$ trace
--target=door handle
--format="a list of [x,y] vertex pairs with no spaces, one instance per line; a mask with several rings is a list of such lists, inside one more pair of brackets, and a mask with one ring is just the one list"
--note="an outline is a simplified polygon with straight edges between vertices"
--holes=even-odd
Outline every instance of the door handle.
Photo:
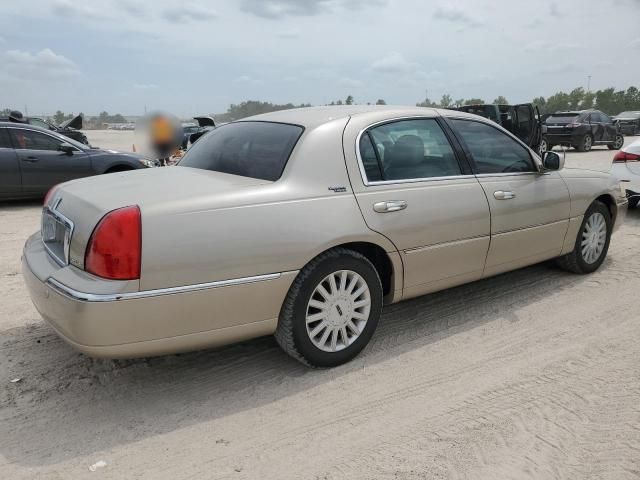
[[26,156],[28,157],[23,157],[22,160],[26,162],[33,163],[38,161],[38,158],[34,156]]
[[386,213],[398,211],[405,209],[407,206],[407,202],[403,200],[391,200],[389,201],[378,202],[373,205],[374,212],[382,213]]
[[505,200],[512,199],[516,197],[516,193],[509,191],[495,191],[494,194],[494,198],[498,200]]

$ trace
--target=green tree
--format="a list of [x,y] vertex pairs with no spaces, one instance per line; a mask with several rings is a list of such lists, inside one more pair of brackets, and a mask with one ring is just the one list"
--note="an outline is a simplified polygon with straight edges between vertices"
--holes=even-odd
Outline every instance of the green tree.
[[508,100],[503,96],[501,95],[494,99],[493,104],[496,105],[503,104],[507,104],[507,105],[509,104]]
[[581,110],[582,109],[588,109],[593,108],[596,95],[595,93],[591,92],[585,92],[584,96],[580,105]]
[[66,116],[62,111],[58,110],[57,110],[53,116],[53,119],[54,123],[59,124],[63,122],[66,118]]
[[379,99],[376,101],[376,105],[385,105],[387,104],[385,100],[383,99]]
[[464,105],[484,104],[485,104],[484,100],[477,98],[473,98],[466,100],[464,103]]
[[465,100],[466,99],[463,98],[455,100],[454,105],[457,109],[458,108],[462,106],[465,105]]
[[569,104],[570,100],[568,94],[563,92],[558,92],[553,95],[547,98],[546,106],[547,108],[547,113],[550,113],[558,111],[565,111],[569,109]]
[[440,102],[440,106],[444,108],[448,108],[452,106],[453,102],[451,95],[447,94],[445,94],[441,97]]
[[568,108],[572,110],[576,110],[580,108],[583,101],[585,93],[583,87],[579,87],[574,89],[569,93],[568,98],[568,104],[569,102]]
[[352,95],[348,95],[345,101],[345,105],[353,105],[354,101],[354,99]]

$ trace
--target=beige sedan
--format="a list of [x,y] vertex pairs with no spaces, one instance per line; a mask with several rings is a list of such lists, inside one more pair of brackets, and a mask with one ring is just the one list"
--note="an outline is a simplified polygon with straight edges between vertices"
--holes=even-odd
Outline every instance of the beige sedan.
[[592,273],[603,263],[612,233],[622,220],[628,204],[618,182],[607,173],[563,168],[563,157],[548,151],[542,159],[515,137],[489,120],[460,112],[422,108],[351,106],[309,108],[265,114],[222,126],[200,139],[176,167],[113,174],[63,183],[48,194],[43,211],[41,231],[26,240],[22,271],[38,311],[69,344],[90,355],[104,357],[135,357],[198,349],[273,334],[286,353],[312,366],[334,366],[350,360],[365,347],[376,329],[382,306],[554,258],[561,267],[576,273]]

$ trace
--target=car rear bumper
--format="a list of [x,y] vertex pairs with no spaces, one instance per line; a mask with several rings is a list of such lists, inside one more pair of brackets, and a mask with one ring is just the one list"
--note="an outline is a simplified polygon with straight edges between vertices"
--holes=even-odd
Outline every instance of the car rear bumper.
[[563,134],[558,134],[548,133],[544,135],[548,144],[557,145],[566,144],[570,145],[574,145],[579,144],[582,139],[583,135]]
[[[77,349],[91,356],[110,358],[129,358],[172,353],[222,345],[271,334],[275,331],[281,305],[297,272],[289,272],[143,292],[115,293],[102,293],[80,292],[52,277],[60,267],[51,261],[47,253],[40,245],[39,234],[27,240],[22,259],[23,274],[32,301],[41,315],[63,339]],[[67,279],[71,278],[76,267],[65,267]],[[77,276],[87,276],[83,271],[77,270]],[[96,282],[108,282],[96,278]]]

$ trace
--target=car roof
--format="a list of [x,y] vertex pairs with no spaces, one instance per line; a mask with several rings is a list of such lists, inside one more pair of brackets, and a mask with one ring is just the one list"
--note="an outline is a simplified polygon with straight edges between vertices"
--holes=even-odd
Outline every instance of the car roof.
[[557,115],[570,114],[577,115],[587,113],[595,112],[599,112],[598,110],[592,109],[587,109],[583,110],[563,111],[558,111],[550,114],[553,115]]
[[51,134],[57,134],[54,131],[37,126],[26,123],[19,122],[15,122],[0,120],[0,128],[8,127],[15,128],[25,129],[44,132]]
[[[267,113],[244,118],[237,121],[264,121],[295,124],[308,128],[312,128],[329,122],[334,120],[372,113],[378,113],[388,111],[390,115],[397,116],[403,115],[412,116],[420,115],[433,116],[444,115],[443,110],[433,108],[384,105],[343,105],[341,106],[326,106],[297,108]],[[452,112],[463,114],[462,112]]]

